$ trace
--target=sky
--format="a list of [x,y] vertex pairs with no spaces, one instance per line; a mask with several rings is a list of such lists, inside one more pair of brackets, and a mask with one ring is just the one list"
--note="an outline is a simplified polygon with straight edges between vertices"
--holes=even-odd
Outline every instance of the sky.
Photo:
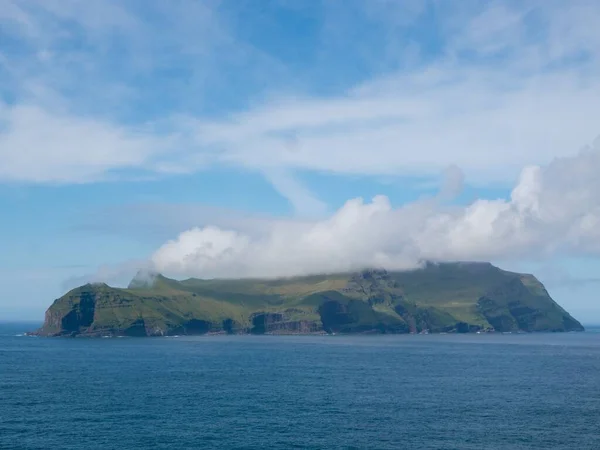
[[141,269],[155,270],[174,277],[274,277],[379,267],[395,270],[415,268],[424,261],[489,261],[505,269],[533,273],[545,284],[553,298],[583,323],[600,323],[600,137],[600,3],[594,0],[486,1],[294,0],[102,0],[0,0],[0,320],[40,319],[53,300],[79,284],[97,281],[123,286]]

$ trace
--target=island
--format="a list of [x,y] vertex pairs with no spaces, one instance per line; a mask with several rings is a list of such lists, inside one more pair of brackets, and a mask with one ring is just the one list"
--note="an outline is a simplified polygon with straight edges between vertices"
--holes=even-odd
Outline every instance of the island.
[[233,334],[301,334],[384,333],[551,332],[583,331],[584,327],[552,299],[543,285],[532,275],[505,271],[489,263],[457,262],[453,263],[427,263],[421,268],[406,271],[364,270],[353,273],[328,274],[275,279],[188,279],[180,281],[159,275],[139,272],[127,288],[115,288],[102,283],[89,284],[76,288],[54,301],[45,314],[45,323],[35,334],[42,336],[71,336],[75,337],[196,335],[222,333]]

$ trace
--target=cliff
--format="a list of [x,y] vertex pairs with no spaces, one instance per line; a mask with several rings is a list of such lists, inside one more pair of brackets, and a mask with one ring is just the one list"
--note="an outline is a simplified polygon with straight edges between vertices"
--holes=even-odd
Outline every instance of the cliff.
[[534,276],[504,271],[488,263],[427,264],[423,269],[401,272],[389,272],[382,270],[366,270],[358,273],[309,276],[283,279],[175,280],[158,275],[148,277],[136,276],[127,289],[114,288],[103,284],[90,284],[74,289],[55,301],[46,312],[45,323],[37,334],[47,336],[154,336],[217,333],[290,334],[325,333],[377,333],[506,331],[582,331],[583,327],[551,298],[545,288]]

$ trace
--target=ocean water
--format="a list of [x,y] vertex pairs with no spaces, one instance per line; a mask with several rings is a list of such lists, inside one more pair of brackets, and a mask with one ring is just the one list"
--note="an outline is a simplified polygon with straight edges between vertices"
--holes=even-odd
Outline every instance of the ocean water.
[[159,338],[57,339],[16,336],[32,326],[0,324],[0,449],[284,449],[288,448],[331,449],[600,449],[600,333],[484,335],[372,336],[230,336]]

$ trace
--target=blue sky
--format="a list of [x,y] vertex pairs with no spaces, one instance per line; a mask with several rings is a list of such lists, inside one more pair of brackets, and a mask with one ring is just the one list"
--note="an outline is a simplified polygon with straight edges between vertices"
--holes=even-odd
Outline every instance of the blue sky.
[[600,143],[600,29],[600,5],[594,1],[318,1],[151,1],[3,0],[0,12],[0,236],[0,319],[39,319],[53,299],[80,282],[99,280],[122,285],[140,267],[150,267],[175,276],[282,276],[313,271],[347,270],[369,263],[398,269],[412,267],[421,260],[491,260],[504,268],[533,272],[545,283],[555,299],[584,322],[600,322],[600,305],[596,302],[600,264]]

